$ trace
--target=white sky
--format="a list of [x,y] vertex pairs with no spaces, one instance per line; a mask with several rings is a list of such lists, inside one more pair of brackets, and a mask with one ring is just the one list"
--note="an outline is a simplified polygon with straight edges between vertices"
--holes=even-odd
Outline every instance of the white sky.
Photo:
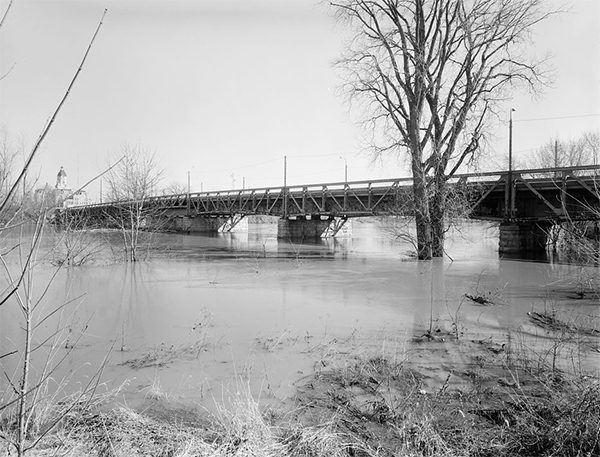
[[[54,185],[60,165],[65,167],[70,185],[75,188],[103,170],[123,142],[143,144],[156,152],[165,173],[165,184],[176,181],[185,186],[190,171],[192,191],[232,188],[232,173],[237,187],[280,186],[283,181],[283,155],[288,157],[288,184],[343,181],[346,158],[350,180],[408,175],[403,166],[391,158],[382,164],[370,165],[370,159],[361,151],[360,132],[343,98],[334,93],[341,82],[331,64],[343,51],[344,31],[325,4],[316,0],[197,0],[191,1],[97,0],[16,0],[0,33],[0,76],[16,65],[0,83],[0,122],[15,136],[21,135],[32,145],[64,93],[79,64],[105,7],[109,9],[103,26],[78,81],[45,142],[43,152],[33,168],[41,183]],[[568,139],[600,128],[600,0],[548,0],[551,6],[567,5],[572,12],[551,19],[535,30],[535,53],[552,52],[557,75],[555,85],[538,101],[525,94],[517,95],[506,108],[515,107],[513,145],[517,161],[555,136]],[[487,168],[500,169],[507,153],[507,125],[493,126],[495,158],[486,162]],[[89,189],[92,198],[97,198],[98,184]],[[4,12],[9,0],[0,0],[0,12]]]

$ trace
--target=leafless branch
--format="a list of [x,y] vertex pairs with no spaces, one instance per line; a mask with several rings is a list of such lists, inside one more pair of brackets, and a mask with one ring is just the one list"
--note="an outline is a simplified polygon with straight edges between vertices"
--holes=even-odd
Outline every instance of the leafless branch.
[[0,217],[4,214],[6,208],[17,188],[20,182],[24,179],[31,164],[38,151],[40,146],[50,130],[60,111],[67,99],[81,71],[96,38],[103,23],[104,18],[107,12],[106,8],[91,40],[79,66],[60,102],[42,131],[34,145],[19,175],[0,205]]
[[10,10],[13,3],[13,0],[10,0],[10,1],[0,21],[0,30],[4,24],[5,20],[8,15],[9,11]]

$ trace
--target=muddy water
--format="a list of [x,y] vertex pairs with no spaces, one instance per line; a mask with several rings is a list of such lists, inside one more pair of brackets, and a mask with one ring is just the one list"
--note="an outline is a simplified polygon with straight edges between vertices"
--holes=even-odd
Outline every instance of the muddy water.
[[[599,303],[589,299],[575,299],[576,280],[592,272],[573,266],[530,261],[498,259],[496,229],[485,224],[468,223],[447,242],[449,258],[432,262],[418,262],[406,258],[411,246],[390,242],[374,223],[353,223],[353,237],[293,244],[277,240],[274,225],[251,225],[248,233],[221,234],[213,236],[164,235],[160,240],[170,253],[155,260],[133,264],[99,264],[59,270],[41,304],[47,312],[66,302],[60,321],[70,329],[68,345],[74,347],[54,376],[57,380],[70,375],[70,386],[84,385],[105,356],[109,356],[102,379],[110,389],[125,383],[118,399],[134,405],[159,394],[171,400],[205,404],[220,402],[242,382],[265,401],[289,397],[299,379],[325,367],[334,359],[375,348],[410,357],[412,336],[423,334],[429,327],[452,331],[457,328],[463,338],[492,338],[502,343],[509,328],[544,338],[544,333],[530,326],[527,312],[551,308],[598,325]],[[9,352],[20,339],[20,314],[15,302],[0,307],[0,354]],[[37,296],[56,270],[45,264],[36,269]],[[59,324],[51,318],[38,329],[37,341],[43,341]],[[465,298],[465,293],[489,297],[495,305],[482,307]],[[12,372],[18,361],[12,356],[0,360],[5,371]],[[434,366],[444,361],[432,359],[422,361]],[[589,367],[597,363],[597,358],[586,361]],[[57,355],[67,354],[61,346]]]

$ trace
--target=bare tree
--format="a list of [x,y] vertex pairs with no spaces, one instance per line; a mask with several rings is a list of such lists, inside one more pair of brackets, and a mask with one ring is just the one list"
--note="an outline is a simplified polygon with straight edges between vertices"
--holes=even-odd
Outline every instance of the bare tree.
[[[38,253],[46,219],[41,214],[33,228],[29,245],[23,242],[27,236],[23,234],[25,226],[21,225],[20,243],[15,249],[18,253],[18,268],[14,268],[0,255],[0,262],[4,289],[0,294],[0,306],[11,302],[18,307],[22,316],[18,327],[23,340],[21,345],[14,341],[14,351],[0,353],[0,358],[16,364],[15,371],[8,371],[4,364],[0,364],[1,383],[0,388],[0,438],[10,444],[21,457],[38,445],[42,438],[62,420],[66,413],[89,401],[97,388],[100,375],[105,364],[94,374],[93,380],[71,399],[67,398],[63,401],[54,403],[58,392],[50,387],[59,368],[72,353],[83,333],[76,330],[77,335],[68,348],[65,344],[74,328],[62,321],[62,313],[72,301],[68,301],[44,311],[46,295],[59,269],[55,269],[47,284],[35,287],[36,277],[35,270],[39,265]],[[50,330],[45,332],[42,327]]]
[[583,138],[584,141],[591,154],[592,162],[593,164],[597,164],[600,159],[600,130],[595,132],[590,132],[584,133]]
[[[21,229],[17,243],[0,253],[0,306],[15,306],[22,316],[13,323],[19,331],[19,340],[13,340],[14,350],[0,353],[0,379],[0,441],[6,443],[7,455],[13,455],[11,447],[19,457],[24,456],[38,445],[42,439],[60,423],[70,411],[83,405],[88,405],[97,388],[104,363],[93,377],[93,381],[83,388],[78,395],[57,401],[50,414],[45,414],[41,405],[53,397],[49,386],[59,367],[71,354],[71,349],[61,354],[60,348],[68,329],[62,325],[60,317],[68,302],[43,310],[46,297],[56,273],[50,279],[48,283],[41,285],[41,292],[34,286],[36,275],[34,270],[38,263],[37,255],[46,219],[45,211],[36,217],[30,244],[23,243],[25,225],[22,221],[15,225]],[[26,156],[23,165],[15,169],[15,176],[12,175],[13,160],[20,151],[13,152],[5,136],[0,146],[2,185],[0,195],[0,234],[14,230],[15,215],[23,215],[22,205],[15,204],[19,190],[33,187],[27,176],[31,164],[69,95],[85,62],[104,19],[103,15],[74,76],[34,145]],[[18,269],[6,261],[5,256],[15,250],[18,254]],[[42,337],[42,329],[52,323],[54,318],[60,320],[55,329]],[[4,363],[12,358],[17,360],[16,371],[7,372]],[[12,4],[11,0],[0,23],[1,27]]]
[[[565,219],[553,225],[547,230],[551,248],[560,254],[562,260],[572,263],[587,266],[597,266],[600,262],[599,250],[600,236],[600,211],[595,207],[584,201],[579,202],[591,216],[587,221],[571,219],[567,214]],[[566,141],[559,139],[550,140],[534,152],[530,166],[542,168],[554,168],[597,164],[600,147],[600,132],[585,132],[578,138]],[[597,296],[598,293],[599,276],[594,269],[592,275],[586,275],[586,270],[582,268],[581,273],[576,279],[578,293],[586,289],[593,290]],[[575,174],[588,174],[589,170],[569,172]],[[600,193],[599,189],[595,187],[594,192]]]
[[53,258],[52,263],[58,266],[81,266],[97,259],[106,249],[106,240],[97,234],[88,230],[92,225],[86,216],[72,215],[66,212],[61,215],[61,223],[59,227],[54,227],[53,230],[56,237],[55,245],[52,251]]
[[130,261],[140,260],[140,247],[148,244],[160,218],[159,210],[148,204],[148,199],[157,193],[163,173],[157,162],[156,155],[147,146],[124,144],[118,154],[123,157],[121,161],[106,174],[106,181],[108,185],[107,196],[108,200],[115,203],[106,213],[106,217],[118,228],[121,234],[126,259]]
[[20,152],[15,145],[13,140],[6,126],[2,125],[0,128],[0,198],[5,197],[8,193],[11,186],[14,172],[15,162]]
[[162,189],[162,193],[163,195],[167,195],[184,194],[188,193],[188,189],[187,185],[184,184],[179,182],[173,181],[175,182],[172,182]]
[[476,157],[484,138],[484,128],[491,115],[496,113],[499,102],[506,99],[514,88],[521,85],[535,91],[546,82],[547,74],[544,70],[544,60],[535,60],[524,55],[523,49],[533,26],[549,15],[542,10],[543,0],[344,0],[330,3],[335,7],[340,19],[355,27],[355,36],[337,65],[345,70],[345,89],[353,101],[362,102],[367,112],[366,123],[373,134],[372,142],[375,154],[407,153],[412,174],[418,257],[424,259],[443,256],[448,181],[460,167],[467,165]]
[[533,153],[531,166],[538,168],[554,168],[595,164],[598,158],[598,151],[600,144],[600,132],[586,132],[580,137],[576,139],[566,141],[558,138],[550,140],[545,144]]

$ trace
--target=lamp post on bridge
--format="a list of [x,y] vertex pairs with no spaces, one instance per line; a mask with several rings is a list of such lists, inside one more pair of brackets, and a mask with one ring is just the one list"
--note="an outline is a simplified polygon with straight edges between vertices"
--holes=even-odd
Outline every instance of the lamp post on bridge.
[[[187,206],[188,216],[190,215],[191,211],[191,174],[192,172],[196,173],[195,171],[189,170],[187,172]],[[190,168],[195,169],[195,165]]]
[[345,157],[339,156],[341,157],[339,158],[344,160],[344,193],[343,208],[345,211],[348,207],[348,169],[347,160]]
[[509,221],[513,219],[514,215],[514,207],[515,199],[513,185],[512,155],[513,131],[513,122],[512,113],[516,110],[513,108],[511,108],[509,114],[509,133],[508,166],[508,171],[506,187],[505,198],[505,218]]
[[190,173],[191,173],[188,169],[187,176],[187,214],[189,217],[191,210],[191,184]]
[[287,218],[287,196],[288,192],[287,187],[287,156],[284,156],[284,168],[283,173],[284,171],[283,180],[284,178],[283,197],[283,218]]
[[187,190],[188,198],[191,194],[191,174],[193,173],[197,173],[195,174],[199,173],[195,171],[195,166],[191,166],[191,169],[188,169],[187,174]]
[[340,156],[339,158],[344,160],[345,165],[344,170],[344,181],[345,185],[347,185],[348,179],[348,170],[347,159],[344,157]]

